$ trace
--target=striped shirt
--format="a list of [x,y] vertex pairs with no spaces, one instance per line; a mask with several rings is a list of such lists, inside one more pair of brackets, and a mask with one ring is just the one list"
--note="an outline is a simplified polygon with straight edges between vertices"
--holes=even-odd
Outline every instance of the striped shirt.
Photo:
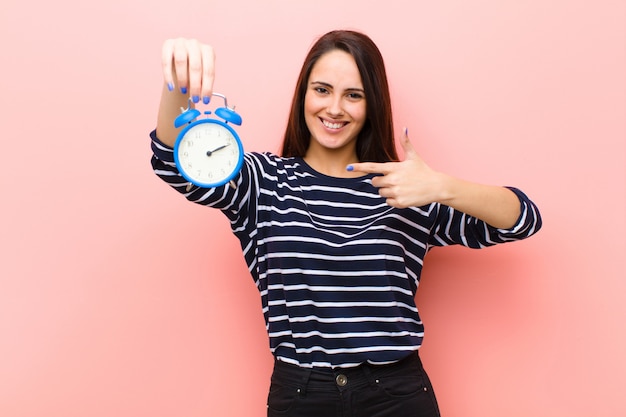
[[456,244],[477,248],[523,239],[535,233],[541,226],[540,215],[535,205],[519,190],[512,188],[521,201],[521,215],[512,229],[496,229],[477,219],[438,203],[402,209],[390,207],[371,183],[372,175],[355,178],[335,178],[320,174],[307,165],[302,158],[284,158],[268,153],[246,153],[244,166],[236,179],[236,190],[227,185],[212,189],[194,187],[180,175],[175,166],[172,149],[161,143],[152,131],[153,167],[157,175],[192,202],[220,209],[230,221],[232,231],[240,241],[244,257],[261,297],[264,316],[272,353],[277,359],[304,367],[353,367],[365,362],[383,364],[398,361],[421,346],[424,330],[414,299],[419,284],[424,258],[430,247]]

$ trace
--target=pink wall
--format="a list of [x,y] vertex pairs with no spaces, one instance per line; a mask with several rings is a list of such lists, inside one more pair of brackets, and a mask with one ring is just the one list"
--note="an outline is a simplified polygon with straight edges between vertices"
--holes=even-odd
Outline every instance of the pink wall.
[[626,3],[618,0],[440,1],[227,1],[191,0],[184,2],[133,0],[29,2],[3,0],[0,10],[1,74],[0,112],[3,142],[0,286],[0,415],[13,417],[200,416],[263,417],[271,362],[257,294],[222,215],[187,203],[151,174],[147,133],[154,124],[161,79],[159,64],[160,45],[166,37],[195,36],[214,44],[218,55],[217,90],[227,93],[245,119],[241,132],[249,150],[275,150],[278,146],[298,68],[314,37],[338,26],[364,30],[376,40],[387,60],[398,127],[407,125],[422,155],[433,167],[477,181],[517,185],[529,193],[543,210],[545,229],[532,240],[477,252],[455,248],[433,251],[417,298],[428,330],[422,354],[434,382],[444,417],[612,417],[626,414],[622,391],[626,383],[625,223],[626,109]]

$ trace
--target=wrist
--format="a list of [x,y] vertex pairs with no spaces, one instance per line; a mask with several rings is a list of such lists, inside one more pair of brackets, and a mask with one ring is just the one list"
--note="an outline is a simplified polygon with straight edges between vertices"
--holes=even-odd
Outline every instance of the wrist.
[[437,173],[438,181],[438,191],[435,199],[433,200],[441,204],[448,205],[452,205],[459,192],[459,184],[460,180],[452,176],[442,173]]

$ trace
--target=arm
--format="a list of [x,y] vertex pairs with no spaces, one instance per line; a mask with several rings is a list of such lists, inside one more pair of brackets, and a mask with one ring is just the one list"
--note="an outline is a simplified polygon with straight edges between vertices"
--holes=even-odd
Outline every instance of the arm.
[[495,228],[506,229],[512,228],[516,223],[521,213],[519,198],[510,189],[503,187],[477,184],[442,174],[441,197],[437,201],[485,222]]
[[460,179],[432,170],[419,156],[411,144],[405,131],[401,140],[407,158],[401,162],[377,163],[360,163],[351,165],[347,169],[362,172],[383,174],[372,179],[372,184],[379,189],[379,194],[387,199],[387,203],[391,206],[400,208],[417,207],[437,202],[481,220],[493,227],[503,229],[508,229],[514,227],[521,214],[520,207],[520,200],[514,192],[504,187],[478,184]]
[[177,136],[183,128],[174,127],[174,121],[181,113],[181,108],[186,108],[200,101],[201,96],[204,103],[208,103],[211,97],[214,77],[214,53],[212,48],[193,39],[178,38],[166,40],[163,45],[161,57],[164,80],[158,112],[156,128],[151,134],[153,156],[152,165],[154,170],[157,175],[176,190],[185,195],[187,199],[206,205],[216,204],[213,197],[216,189],[203,189],[192,185],[181,175],[176,166],[173,150]]

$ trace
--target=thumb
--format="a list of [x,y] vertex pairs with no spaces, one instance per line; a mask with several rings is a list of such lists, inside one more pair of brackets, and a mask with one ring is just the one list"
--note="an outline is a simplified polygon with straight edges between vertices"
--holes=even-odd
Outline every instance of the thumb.
[[412,159],[419,159],[419,155],[413,146],[408,136],[408,128],[404,127],[400,142],[405,153],[405,160]]

